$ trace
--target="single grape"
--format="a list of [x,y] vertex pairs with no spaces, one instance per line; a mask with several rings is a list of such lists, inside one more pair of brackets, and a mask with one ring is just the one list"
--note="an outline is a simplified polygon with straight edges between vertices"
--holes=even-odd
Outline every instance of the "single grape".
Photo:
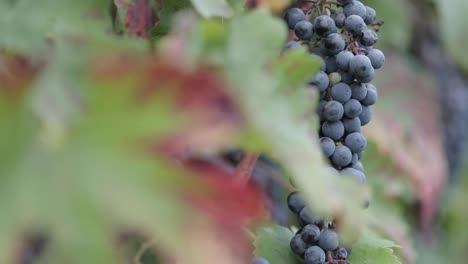
[[345,83],[341,82],[333,86],[331,90],[331,95],[333,99],[341,103],[346,103],[351,97],[352,92],[350,86]]
[[313,246],[309,248],[308,248],[304,255],[304,260],[305,264],[324,264],[325,262],[326,256],[324,250],[317,246]]
[[310,244],[313,244],[317,242],[320,236],[320,230],[318,226],[313,224],[308,224],[302,229],[301,236],[303,241]]
[[330,101],[324,106],[323,111],[323,115],[325,119],[326,120],[331,122],[338,121],[342,118],[344,113],[344,109],[343,105],[339,102],[335,101]]
[[344,14],[348,17],[352,15],[357,15],[364,19],[366,17],[367,13],[367,11],[366,6],[359,1],[355,0],[344,6],[343,9]]
[[368,124],[371,121],[372,117],[372,109],[371,111],[370,107],[362,105],[362,112],[359,116],[359,117],[361,121],[361,125],[364,126]]
[[301,21],[297,23],[294,29],[295,33],[295,34],[299,39],[304,40],[310,40],[312,37],[314,32],[313,31],[313,24],[308,21]]
[[326,37],[322,40],[321,44],[323,45],[326,50],[328,54],[335,55],[344,50],[344,49],[346,45],[345,41],[341,35],[342,34],[335,33],[331,33]]
[[352,154],[349,148],[341,145],[336,147],[335,151],[331,157],[331,160],[334,165],[338,167],[344,167],[351,163],[352,158]]
[[308,246],[302,239],[300,234],[296,234],[291,240],[290,242],[290,246],[293,253],[301,257],[303,257],[308,247]]
[[[356,117],[352,119],[346,118],[344,118],[340,121],[343,123],[346,134],[349,134],[355,132],[360,132],[361,130],[361,122],[359,118],[360,117]],[[362,107],[361,110],[362,112]]]
[[288,196],[287,201],[287,203],[289,208],[293,213],[298,214],[305,206],[298,192],[293,192]]
[[337,13],[332,16],[333,19],[335,23],[336,27],[340,28],[344,27],[346,16],[344,13],[340,12],[341,13]]
[[346,168],[341,171],[342,176],[343,175],[347,175],[353,177],[358,183],[363,184],[366,182],[366,177],[364,173],[356,169],[352,168]]
[[321,91],[321,92],[326,90],[329,85],[329,80],[328,76],[325,72],[321,71],[320,71],[309,80],[309,85],[313,85],[313,86],[317,87],[318,90]]
[[289,28],[289,29],[294,30],[295,27],[298,22],[306,20],[306,17],[304,13],[301,9],[297,8],[291,8],[286,12],[285,17],[285,19]]
[[368,28],[367,27],[364,21],[361,16],[356,15],[352,15],[348,17],[347,17],[345,21],[345,27],[347,31],[356,36],[357,36],[361,35],[364,30]]
[[362,110],[362,106],[360,102],[354,99],[350,99],[349,101],[344,104],[344,113],[347,118],[353,119],[357,117],[361,114]]
[[367,84],[367,93],[365,98],[361,101],[363,105],[369,106],[374,105],[377,101],[378,97],[378,93],[376,88],[375,86],[371,84]]
[[383,52],[381,50],[377,49],[371,49],[368,51],[368,55],[367,55],[370,60],[372,65],[375,69],[379,69],[380,68],[384,65],[385,61],[385,56]]
[[349,64],[351,60],[354,56],[350,51],[345,51],[342,51],[336,55],[336,62],[338,69],[342,70],[343,71],[348,71],[349,69]]
[[344,134],[344,127],[342,122],[341,121],[331,122],[325,121],[322,126],[321,130],[323,135],[332,139],[333,140],[339,140]]
[[335,250],[332,253],[333,260],[334,259],[346,259],[348,255],[348,253],[346,249],[344,248],[339,248]]
[[318,244],[322,249],[326,251],[330,251],[334,250],[338,247],[339,243],[339,240],[338,235],[334,230],[328,229],[326,229],[321,232],[319,239]]
[[264,258],[257,258],[253,260],[252,264],[269,264],[269,261]]
[[376,19],[376,12],[372,7],[366,6],[366,15],[364,19],[365,23],[368,24],[372,24]]
[[325,156],[329,157],[334,153],[336,146],[335,147],[335,142],[331,139],[327,137],[321,137],[319,141],[322,152]]
[[363,135],[363,134],[358,132],[354,132],[346,136],[344,143],[349,149],[353,153],[358,153],[364,150],[367,146],[367,140]]
[[330,81],[330,85],[332,85],[332,86],[339,83],[340,81],[341,83],[341,74],[337,72],[333,72],[328,75]]
[[367,47],[372,46],[377,43],[378,39],[379,39],[377,33],[374,31],[369,29],[365,29],[367,30],[364,30],[362,35],[360,38],[360,43],[365,46]]
[[[353,168],[359,171],[364,172],[364,168],[361,162],[359,161],[353,165],[352,168]],[[359,160],[359,156],[358,154],[358,158]]]
[[367,88],[364,84],[358,83],[355,82],[350,85],[352,93],[352,94],[351,98],[360,101],[364,99],[366,97],[367,93]]
[[364,55],[355,55],[350,61],[349,68],[350,66],[350,72],[351,72],[357,76],[355,77],[362,77],[367,76],[372,73],[373,68],[371,63],[368,57]]
[[332,33],[336,33],[336,27],[335,23],[331,17],[324,15],[319,15],[314,21],[314,25],[315,31],[319,37],[325,37]]
[[308,248],[304,255],[304,263],[307,264],[325,264],[325,260],[326,256],[325,255],[325,251],[319,247],[315,246],[310,246],[312,247]]

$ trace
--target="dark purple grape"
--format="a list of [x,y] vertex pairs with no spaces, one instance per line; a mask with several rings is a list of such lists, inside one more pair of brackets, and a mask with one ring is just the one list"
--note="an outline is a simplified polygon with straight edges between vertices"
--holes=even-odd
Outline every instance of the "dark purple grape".
[[304,260],[305,264],[324,264],[325,262],[326,256],[324,250],[317,246],[313,246],[309,248],[308,248],[306,252],[305,251]]
[[315,18],[314,25],[315,31],[319,37],[325,37],[332,33],[336,33],[336,26],[334,21],[331,17],[324,15],[322,15]]
[[314,224],[309,224],[305,226],[304,227],[301,232],[301,236],[303,241],[310,244],[313,244],[317,242],[320,236],[321,232],[318,226]]
[[338,247],[339,243],[339,240],[338,235],[334,230],[328,229],[326,229],[321,232],[319,239],[318,244],[322,249],[326,251],[330,251],[334,250]]
[[289,196],[288,195],[287,202],[289,208],[293,213],[297,214],[301,213],[300,212],[304,207],[305,206],[298,192],[292,192]]
[[291,8],[286,12],[285,17],[285,19],[289,28],[289,29],[294,30],[296,24],[307,19],[304,13],[301,9],[297,8]]

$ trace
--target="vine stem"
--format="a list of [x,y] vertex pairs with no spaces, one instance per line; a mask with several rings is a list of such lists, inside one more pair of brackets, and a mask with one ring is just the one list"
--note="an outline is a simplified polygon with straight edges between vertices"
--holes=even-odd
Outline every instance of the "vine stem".
[[141,259],[147,250],[151,248],[155,243],[155,240],[149,240],[142,244],[135,255],[132,261],[133,264],[141,264]]
[[235,178],[239,180],[239,181],[243,183],[247,183],[251,176],[255,167],[255,165],[258,159],[259,155],[255,153],[246,153],[242,158],[235,171]]

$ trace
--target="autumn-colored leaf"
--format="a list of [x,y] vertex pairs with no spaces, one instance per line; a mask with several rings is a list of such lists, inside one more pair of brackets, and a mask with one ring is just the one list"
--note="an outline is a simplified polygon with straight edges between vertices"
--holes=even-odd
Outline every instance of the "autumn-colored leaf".
[[152,65],[149,71],[149,78],[146,83],[144,97],[147,97],[159,92],[169,92],[167,91],[160,91],[158,87],[172,87],[171,93],[175,98],[176,109],[183,116],[190,116],[192,120],[189,128],[174,133],[163,142],[167,154],[178,157],[183,157],[202,150],[212,152],[226,147],[243,125],[244,121],[237,104],[234,99],[227,91],[224,83],[216,74],[216,70],[206,67],[200,67],[193,71],[185,71],[173,65],[168,65],[157,63]]
[[199,175],[201,183],[207,186],[208,193],[196,194],[190,199],[190,203],[209,212],[210,215],[224,225],[233,227],[238,226],[242,226],[247,223],[260,219],[266,215],[265,208],[261,192],[258,187],[250,182],[239,181],[233,174],[216,165],[208,160],[195,159],[191,159],[183,162],[184,167]]
[[147,99],[156,97],[163,98],[171,97],[174,111],[174,119],[189,121],[188,127],[172,133],[156,143],[158,150],[168,157],[181,159],[201,151],[215,152],[227,146],[237,134],[244,125],[244,118],[237,103],[227,90],[226,84],[221,77],[221,73],[214,68],[206,66],[201,66],[196,69],[187,69],[182,66],[169,62],[162,56],[150,58],[138,58],[120,54],[109,56],[96,61],[92,67],[95,78],[111,80],[117,76],[132,76],[138,81],[135,93],[135,99],[140,103],[144,103]]
[[125,25],[129,35],[134,36],[141,37],[148,40],[150,30],[154,27],[159,20],[156,9],[150,0],[133,0],[129,5],[127,11]]
[[417,73],[404,62],[396,56],[389,55],[384,69],[386,74],[378,75],[379,78],[376,83],[379,93],[380,102],[375,106],[373,121],[364,130],[366,135],[371,139],[377,142],[377,146],[380,151],[390,156],[396,166],[408,175],[421,205],[420,218],[421,228],[426,229],[430,227],[437,213],[438,201],[443,187],[447,177],[446,162],[441,141],[438,106],[436,95],[436,90],[429,76],[422,73]]
[[41,66],[40,64],[35,64],[25,57],[19,55],[11,54],[4,53],[0,52],[0,92],[12,96],[16,96],[20,94],[28,85],[32,80],[39,70]]
[[222,234],[226,242],[230,243],[232,248],[237,256],[241,256],[247,260],[250,256],[253,249],[248,237],[244,230],[251,225],[260,223],[266,216],[266,204],[261,191],[252,181],[246,182],[241,181],[235,177],[233,173],[227,171],[213,163],[206,160],[192,159],[183,163],[185,168],[189,168],[191,172],[195,172],[198,177],[197,181],[205,186],[203,193],[190,193],[187,198],[188,202],[212,218],[215,224]]

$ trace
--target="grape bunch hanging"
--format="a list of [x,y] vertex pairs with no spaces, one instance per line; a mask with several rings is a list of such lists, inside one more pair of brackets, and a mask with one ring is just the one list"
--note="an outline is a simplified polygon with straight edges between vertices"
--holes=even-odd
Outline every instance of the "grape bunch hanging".
[[[302,5],[288,9],[284,17],[288,26],[295,34],[295,40],[288,42],[283,50],[304,46],[313,54],[322,60],[322,70],[310,79],[309,84],[317,89],[320,94],[317,110],[320,120],[319,142],[324,156],[326,156],[335,173],[344,177],[351,177],[361,184],[365,184],[366,178],[361,160],[368,142],[360,129],[371,121],[372,111],[370,107],[376,103],[378,95],[376,87],[370,83],[375,75],[375,70],[381,68],[386,60],[383,52],[373,47],[378,41],[377,33],[383,22],[376,21],[376,13],[374,9],[356,0],[338,0],[334,1],[318,0],[316,1],[300,1]],[[299,193],[293,191],[288,198],[288,205],[291,211],[297,215],[301,226],[290,244],[292,251],[307,264],[346,263],[350,249],[343,248],[340,243],[335,222],[313,214],[311,210],[304,206]]]

